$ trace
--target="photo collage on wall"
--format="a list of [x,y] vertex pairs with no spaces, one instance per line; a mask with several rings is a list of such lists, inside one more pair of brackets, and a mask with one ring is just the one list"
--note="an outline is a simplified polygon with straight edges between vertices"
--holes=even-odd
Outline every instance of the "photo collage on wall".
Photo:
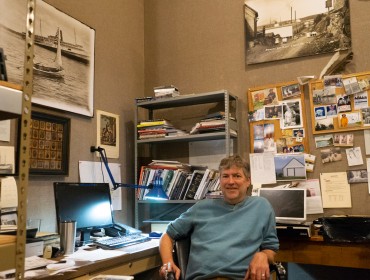
[[256,153],[272,152],[277,153],[301,153],[308,149],[308,141],[306,141],[303,108],[303,96],[301,86],[297,83],[276,84],[271,86],[249,89],[248,93],[249,113],[249,122],[251,134],[250,138],[251,148],[251,152]]
[[362,75],[347,77],[339,75],[324,76],[323,80],[312,84],[310,92],[311,96],[312,118],[312,125],[314,129],[314,133],[325,133],[335,131],[340,131],[361,129],[366,126],[370,126],[370,109],[369,105],[368,94],[370,79],[370,75]]

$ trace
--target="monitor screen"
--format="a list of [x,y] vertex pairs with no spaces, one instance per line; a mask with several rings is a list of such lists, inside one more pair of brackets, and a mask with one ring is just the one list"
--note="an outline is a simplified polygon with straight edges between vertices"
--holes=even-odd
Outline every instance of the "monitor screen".
[[81,232],[80,241],[85,242],[89,240],[91,231],[107,227],[111,227],[114,224],[112,212],[110,189],[108,183],[78,183],[56,182],[54,184],[54,191],[57,221],[58,226],[61,221],[69,221],[74,220],[77,224],[77,231]]
[[285,222],[304,222],[306,219],[306,189],[288,188],[280,189],[282,188],[260,188],[258,191],[258,195],[267,199],[270,203],[275,212],[276,220],[278,222],[284,223]]

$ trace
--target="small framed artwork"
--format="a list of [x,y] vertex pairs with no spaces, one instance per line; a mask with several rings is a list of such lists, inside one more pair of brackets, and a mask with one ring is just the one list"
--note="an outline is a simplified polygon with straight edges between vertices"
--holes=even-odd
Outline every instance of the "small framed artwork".
[[70,126],[70,119],[38,112],[32,112],[30,131],[30,168],[29,170],[30,174],[47,175],[68,175],[69,159]]
[[114,114],[107,112],[97,110],[97,146],[100,146],[105,149],[108,158],[119,158],[119,115]]

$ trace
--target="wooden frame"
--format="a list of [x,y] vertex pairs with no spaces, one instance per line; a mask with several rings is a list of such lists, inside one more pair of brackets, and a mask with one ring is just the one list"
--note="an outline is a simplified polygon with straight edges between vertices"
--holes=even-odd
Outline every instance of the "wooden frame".
[[68,175],[69,159],[70,124],[70,119],[38,112],[32,112],[32,119],[30,129],[30,168],[29,170],[30,174],[49,175]]
[[[306,126],[306,120],[304,96],[302,86],[299,85],[300,91],[299,95],[295,93],[289,98],[286,92],[283,96],[283,90],[297,87],[297,81],[292,81],[283,83],[273,84],[248,89],[247,95],[248,101],[249,118],[250,146],[251,153],[257,152],[272,152],[276,151],[279,153],[302,152],[309,153],[309,144]],[[271,116],[265,116],[266,108],[278,108],[282,105],[282,110],[276,109],[276,114],[271,110]],[[286,112],[294,109],[295,119]],[[285,121],[280,120],[286,117]],[[272,147],[270,150],[268,146]],[[276,149],[272,146],[275,145]]]
[[[361,73],[346,75],[327,76],[319,80],[311,81],[309,85],[309,93],[312,129],[312,134],[338,133],[348,131],[364,130],[370,128],[370,104],[369,100],[370,86],[370,71]],[[324,109],[327,111],[318,118],[317,111]],[[335,113],[329,116],[330,106],[335,107]]]
[[97,127],[97,146],[100,146],[104,148],[106,152],[106,156],[109,158],[119,158],[119,115],[99,110],[96,111]]
[[[44,1],[35,0],[35,27],[33,31],[35,35],[33,65],[34,72],[32,104],[35,104],[83,115],[93,118],[94,76],[95,30]],[[26,1],[2,1],[2,10],[7,11],[7,17],[1,16],[0,23],[5,27],[2,31],[4,37],[2,46],[4,53],[8,54],[7,69],[7,79],[14,84],[23,84],[23,76],[24,70],[14,58],[24,56],[24,44],[11,44],[9,38],[17,36],[21,39],[25,39],[24,24],[27,18]],[[56,34],[58,29],[62,32],[62,41],[60,42],[62,71],[55,71],[54,64],[58,47],[54,42],[58,42]]]

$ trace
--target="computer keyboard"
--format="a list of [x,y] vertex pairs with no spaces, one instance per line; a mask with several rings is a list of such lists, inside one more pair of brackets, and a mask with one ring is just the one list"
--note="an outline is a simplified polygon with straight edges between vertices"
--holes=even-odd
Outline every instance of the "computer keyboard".
[[147,236],[142,235],[138,234],[133,234],[135,235],[128,235],[112,237],[104,237],[100,239],[94,241],[94,244],[104,249],[115,249],[120,248],[131,245],[148,241],[152,240]]

